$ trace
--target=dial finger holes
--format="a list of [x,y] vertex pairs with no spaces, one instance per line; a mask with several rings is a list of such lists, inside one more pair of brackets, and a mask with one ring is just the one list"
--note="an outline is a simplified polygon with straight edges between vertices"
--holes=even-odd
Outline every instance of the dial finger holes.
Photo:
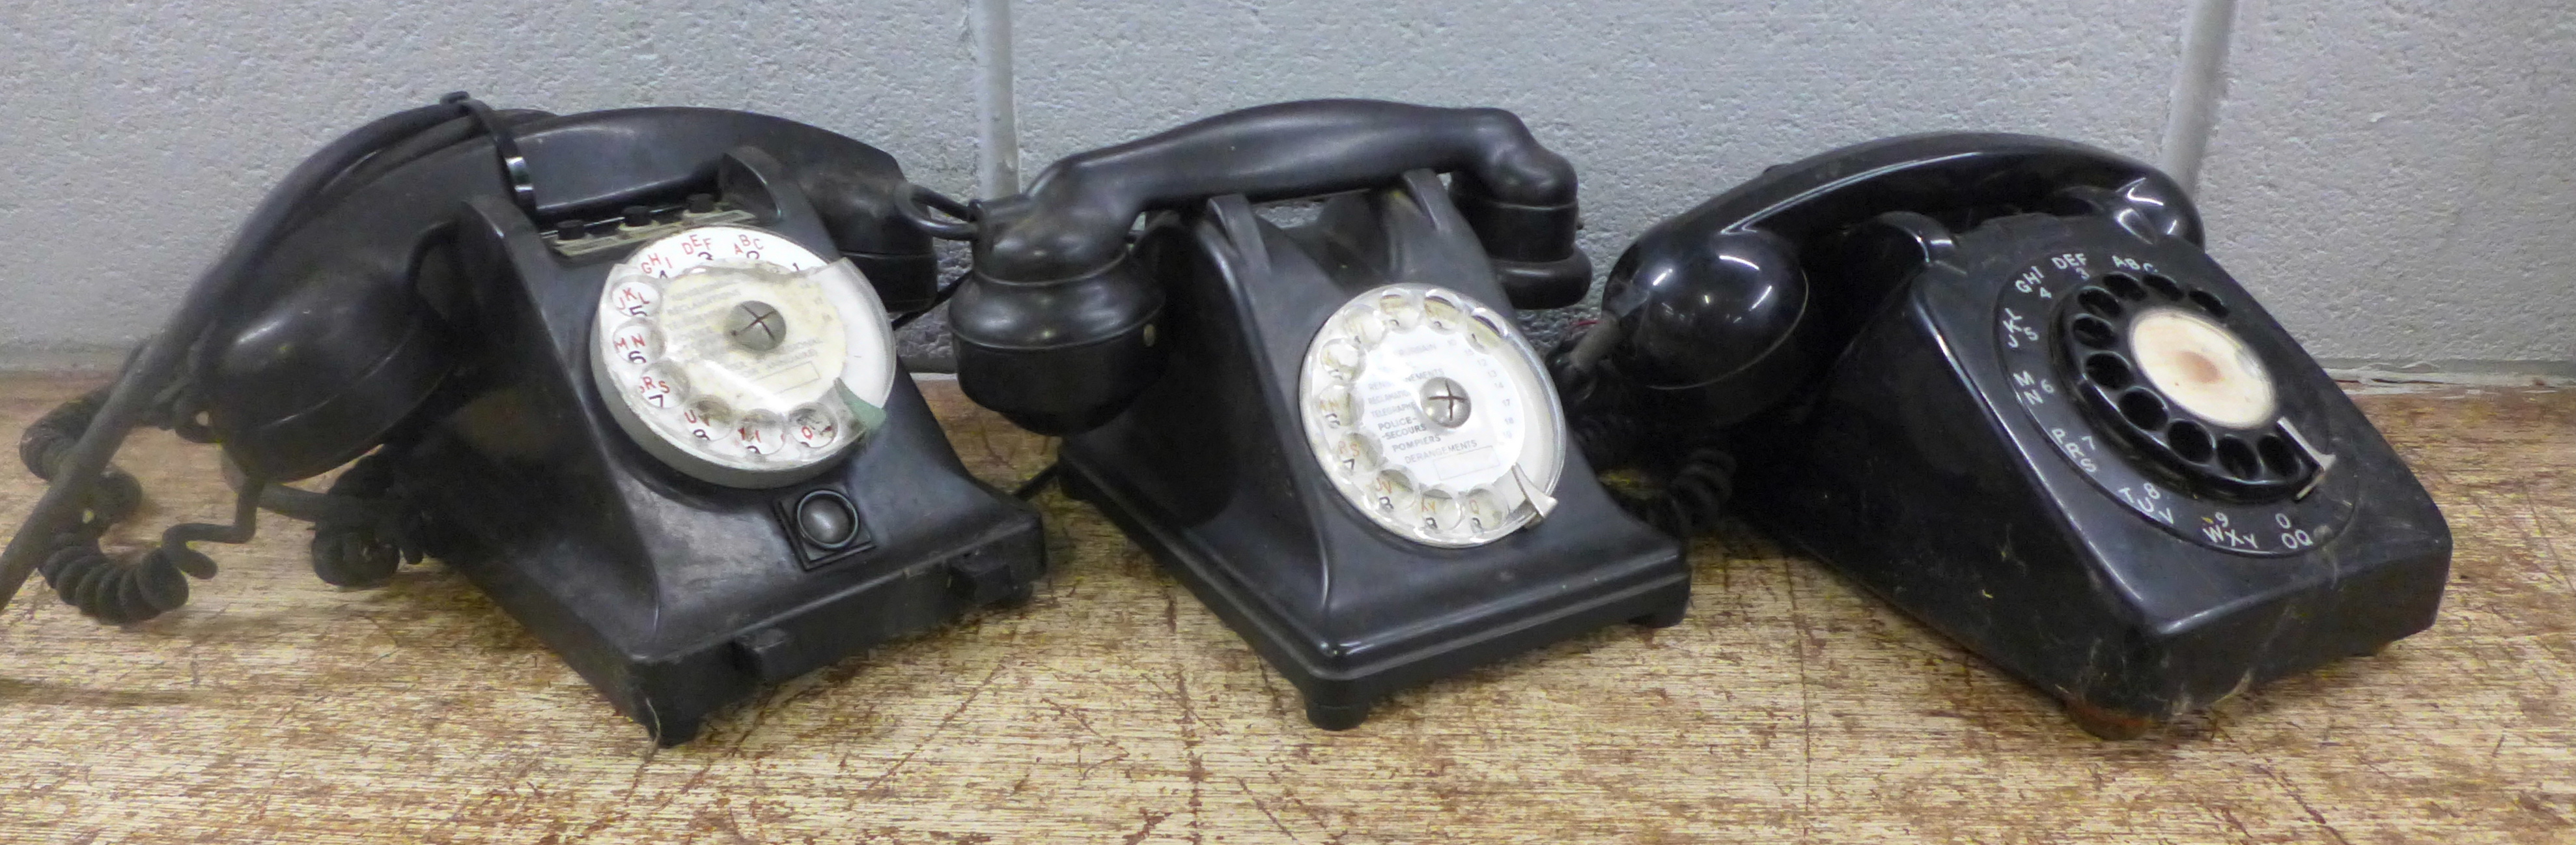
[[1380,462],[1375,445],[1369,437],[1356,433],[1346,435],[1334,444],[1332,454],[1338,469],[1346,473],[1357,473],[1376,469]]
[[1369,502],[1377,511],[1391,516],[1402,513],[1414,506],[1415,493],[1411,480],[1400,471],[1390,469],[1378,473],[1371,481],[1367,490]]
[[2166,441],[2178,456],[2195,463],[2207,461],[2213,455],[2213,444],[2209,434],[2201,425],[2188,421],[2175,421],[2166,430]]
[[1322,349],[1321,359],[1330,371],[1345,379],[1355,376],[1358,372],[1363,359],[1362,352],[1356,344],[1344,339],[1336,339],[1325,344]]
[[1479,315],[1472,318],[1470,325],[1470,337],[1480,350],[1496,351],[1505,349],[1502,330],[1485,316]]
[[631,380],[628,386],[642,402],[654,408],[663,409],[677,408],[688,400],[690,393],[688,382],[677,368],[665,363],[650,366]]
[[2202,290],[2192,290],[2187,295],[2188,300],[2205,313],[2214,318],[2223,318],[2227,315],[2229,310],[2221,300],[2214,295]]
[[1466,497],[1462,511],[1462,528],[1468,532],[1480,534],[1498,529],[1504,525],[1508,515],[1498,499],[1491,491],[1479,489]]
[[2102,288],[2086,288],[2077,295],[2078,304],[2092,315],[2107,320],[2116,320],[2124,314],[2125,309],[2117,297]]
[[610,352],[617,363],[628,366],[646,366],[663,358],[663,343],[660,331],[646,319],[628,320],[614,331],[610,339]]
[[2216,449],[2219,464],[2226,472],[2238,478],[2249,479],[2259,477],[2261,473],[2261,463],[2252,446],[2236,436],[2227,436],[2219,439]]
[[1325,387],[1318,392],[1315,402],[1317,413],[1323,423],[1335,428],[1350,426],[1356,422],[1357,409],[1353,393],[1348,385],[1336,383]]
[[1366,310],[1354,310],[1343,318],[1344,331],[1363,348],[1373,347],[1384,339],[1388,331],[1388,321],[1384,315]]
[[1416,500],[1415,518],[1424,530],[1432,532],[1449,532],[1459,525],[1463,509],[1458,498],[1446,491],[1435,490],[1426,492]]
[[2144,277],[2145,284],[2160,296],[2167,300],[2181,300],[2184,296],[2184,292],[2180,285],[2171,278],[2158,274],[2151,274]]
[[706,398],[692,402],[681,412],[681,420],[688,435],[700,440],[713,441],[729,439],[732,434],[734,416],[730,407],[720,400]]
[[631,279],[617,283],[605,298],[607,307],[618,314],[631,317],[649,317],[656,313],[662,294],[655,285],[644,279]]
[[2101,277],[2100,284],[2121,299],[2134,302],[2146,299],[2148,293],[2136,278],[2124,273],[2111,273]]
[[2139,428],[2151,431],[2164,427],[2170,418],[2169,412],[2164,402],[2150,390],[2134,390],[2121,394],[2117,405],[2121,415]]
[[1408,330],[1420,325],[1424,318],[1424,310],[1420,303],[1413,298],[1402,293],[1389,293],[1379,298],[1378,307],[1390,324],[1397,330]]
[[741,448],[748,454],[765,456],[777,453],[787,445],[786,419],[779,414],[766,410],[754,410],[741,416],[735,428],[736,437]]
[[2266,434],[2256,442],[2256,450],[2264,467],[2274,474],[2283,477],[2294,477],[2300,469],[2298,458],[2291,445],[2279,434]]
[[2098,349],[2108,349],[2113,347],[2117,340],[2116,333],[2107,321],[2088,315],[2080,315],[2072,322],[2070,330],[2076,340],[2086,346]]
[[839,424],[830,413],[818,406],[806,405],[795,409],[788,417],[789,430],[787,435],[795,443],[809,449],[822,449],[831,445],[839,433]]
[[1423,304],[1424,321],[1430,328],[1440,331],[1454,331],[1462,327],[1467,319],[1466,313],[1458,305],[1440,297],[1424,297]]
[[2095,353],[2084,360],[2084,371],[2088,380],[2108,390],[2124,390],[2134,383],[2134,373],[2125,360],[2118,355],[2106,353]]

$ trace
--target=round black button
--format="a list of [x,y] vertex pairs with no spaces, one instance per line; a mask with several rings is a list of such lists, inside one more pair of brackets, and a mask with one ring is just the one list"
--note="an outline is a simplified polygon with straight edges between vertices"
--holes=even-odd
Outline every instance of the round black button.
[[857,516],[851,503],[839,493],[828,490],[816,490],[805,495],[796,506],[796,524],[808,543],[827,548],[839,548],[848,544],[856,534]]

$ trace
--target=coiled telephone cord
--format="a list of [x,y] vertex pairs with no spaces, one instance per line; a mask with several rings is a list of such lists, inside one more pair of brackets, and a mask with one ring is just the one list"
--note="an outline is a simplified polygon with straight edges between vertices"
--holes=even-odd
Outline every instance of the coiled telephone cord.
[[1660,475],[1660,484],[1648,494],[1625,491],[1614,485],[1605,485],[1615,503],[1627,512],[1670,536],[1686,540],[1709,531],[1726,512],[1726,505],[1733,495],[1733,478],[1737,463],[1733,453],[1712,444],[1704,444],[1688,449],[1671,469]]
[[1737,459],[1717,432],[1659,423],[1638,405],[1615,374],[1604,376],[1605,356],[1615,337],[1615,328],[1596,324],[1580,326],[1548,358],[1550,373],[1567,408],[1570,436],[1597,473],[1637,467],[1650,479],[1645,490],[1632,490],[1610,482],[1602,485],[1620,508],[1668,535],[1687,540],[1713,528],[1733,494]]
[[[146,620],[186,603],[189,590],[186,576],[210,577],[214,571],[213,561],[178,544],[162,546],[129,562],[107,555],[98,543],[109,527],[140,509],[142,494],[139,483],[129,474],[110,464],[84,491],[81,520],[72,528],[54,534],[37,569],[62,600],[84,614],[115,625]],[[96,414],[109,390],[104,387],[64,403],[31,425],[22,436],[18,452],[28,471],[49,482],[56,481],[67,455]]]
[[419,509],[406,506],[407,498],[399,472],[399,453],[389,449],[360,458],[335,479],[323,499],[353,504],[314,515],[311,563],[319,579],[340,587],[374,587],[389,581],[402,564],[416,564],[425,557],[428,526]]

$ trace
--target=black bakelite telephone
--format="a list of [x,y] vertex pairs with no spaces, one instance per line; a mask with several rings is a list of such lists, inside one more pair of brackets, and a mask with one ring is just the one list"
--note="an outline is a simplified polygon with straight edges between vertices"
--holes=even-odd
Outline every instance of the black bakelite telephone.
[[2066,704],[2077,723],[2101,737],[2126,737],[2266,680],[2378,648],[2430,625],[2446,580],[2451,540],[2440,512],[2389,445],[2279,324],[2203,251],[2200,217],[2176,183],[2148,166],[2071,142],[2004,134],[1928,134],[1864,143],[1778,168],[1646,232],[1612,270],[1600,323],[1552,356],[1552,370],[1598,464],[1637,464],[1671,483],[1640,509],[1678,531],[1705,525],[1732,469],[1738,504],[1756,522]]
[[[1512,309],[1568,306],[1587,292],[1591,264],[1576,247],[1575,173],[1508,112],[1361,101],[1311,101],[1250,108],[1056,162],[1023,194],[977,205],[972,223],[938,221],[914,206],[925,225],[973,242],[974,270],[950,306],[964,391],[1029,429],[1065,436],[1059,460],[1068,493],[1098,505],[1301,689],[1314,725],[1347,729],[1387,693],[1626,619],[1664,626],[1680,620],[1690,580],[1677,543],[1617,510],[1567,441],[1563,417],[1540,361],[1520,335]],[[1326,196],[1311,223],[1279,226],[1257,214],[1254,203]]]
[[[259,506],[316,521],[314,567],[327,582],[352,586],[383,583],[401,562],[430,554],[458,567],[664,745],[691,739],[710,710],[877,642],[924,629],[975,605],[1026,596],[1044,561],[1036,512],[968,475],[893,353],[889,313],[919,313],[939,298],[930,241],[897,210],[908,187],[891,156],[853,140],[781,118],[713,109],[647,108],[568,115],[491,110],[462,95],[370,123],[314,155],[279,185],[112,387],[67,405],[29,430],[21,454],[51,485],[0,561],[0,599],[39,568],[66,601],[107,622],[135,622],[178,606],[213,564],[188,541],[246,542]],[[221,444],[241,495],[233,525],[179,525],[138,560],[111,559],[97,545],[106,525],[132,512],[138,490],[108,459],[138,423]],[[279,486],[355,461],[325,495]]]

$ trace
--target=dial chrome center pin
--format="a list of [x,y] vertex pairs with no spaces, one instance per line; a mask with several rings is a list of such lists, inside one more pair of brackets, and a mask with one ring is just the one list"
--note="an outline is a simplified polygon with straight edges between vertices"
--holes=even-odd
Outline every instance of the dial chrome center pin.
[[754,352],[765,352],[775,348],[783,341],[785,334],[784,318],[775,307],[763,302],[752,300],[740,303],[728,312],[725,331],[728,338],[736,345]]
[[1436,376],[1425,381],[1419,389],[1420,407],[1426,419],[1445,428],[1456,428],[1468,420],[1472,412],[1472,404],[1463,386],[1449,378]]

